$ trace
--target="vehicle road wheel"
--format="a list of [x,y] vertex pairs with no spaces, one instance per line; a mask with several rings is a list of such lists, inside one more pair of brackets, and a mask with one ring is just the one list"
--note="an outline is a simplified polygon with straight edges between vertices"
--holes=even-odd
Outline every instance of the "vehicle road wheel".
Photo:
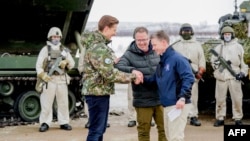
[[39,94],[35,91],[27,91],[29,92],[22,93],[17,99],[14,106],[14,109],[17,115],[19,115],[21,119],[27,122],[29,122],[38,121],[41,110],[40,101],[40,94]]

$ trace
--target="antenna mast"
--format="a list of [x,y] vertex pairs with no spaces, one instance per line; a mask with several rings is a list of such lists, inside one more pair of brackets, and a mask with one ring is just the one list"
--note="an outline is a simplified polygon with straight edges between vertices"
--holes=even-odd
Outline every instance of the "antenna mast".
[[238,9],[237,11],[238,7],[237,4],[237,0],[235,0],[235,11],[234,12],[235,14],[238,13]]

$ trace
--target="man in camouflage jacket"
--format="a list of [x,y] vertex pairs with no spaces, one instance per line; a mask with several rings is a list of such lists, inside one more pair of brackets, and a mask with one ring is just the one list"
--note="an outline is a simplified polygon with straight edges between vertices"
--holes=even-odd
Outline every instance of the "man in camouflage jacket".
[[129,83],[133,81],[138,84],[143,81],[143,76],[141,72],[135,70],[131,73],[126,73],[122,72],[113,67],[116,60],[113,50],[107,46],[111,41],[111,37],[115,35],[116,33],[117,26],[119,22],[116,18],[109,15],[104,15],[98,23],[98,30],[88,33],[84,33],[82,40],[83,45],[86,49],[83,62],[83,79],[82,94],[85,96],[88,107],[89,115],[89,120],[90,124],[87,139],[87,141],[102,141],[104,132],[105,132],[108,118],[109,109],[110,95],[114,94],[114,83]]

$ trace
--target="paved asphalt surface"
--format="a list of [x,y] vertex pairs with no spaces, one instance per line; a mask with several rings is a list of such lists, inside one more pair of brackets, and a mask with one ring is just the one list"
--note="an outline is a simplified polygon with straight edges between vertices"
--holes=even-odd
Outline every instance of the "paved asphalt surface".
[[[87,118],[76,118],[78,119],[71,120],[70,123],[74,129],[71,131],[66,131],[59,129],[59,125],[55,122],[53,123],[48,131],[42,133],[38,131],[39,127],[39,123],[22,126],[8,126],[4,128],[0,128],[0,141],[85,141],[88,131],[89,130],[83,127],[87,120]],[[111,96],[110,112],[109,121],[111,127],[107,128],[106,132],[104,136],[104,141],[137,141],[137,131],[136,127],[127,127],[127,98],[126,91],[128,86],[124,84],[117,84],[116,87],[116,95]],[[203,124],[199,127],[192,126],[187,124],[185,131],[185,141],[223,141],[223,127],[214,127],[213,123],[215,120],[213,115],[200,115],[200,119]],[[157,130],[156,126],[151,128],[151,141],[157,141]],[[225,124],[233,124],[229,116]],[[250,125],[250,119],[244,119],[243,122]]]

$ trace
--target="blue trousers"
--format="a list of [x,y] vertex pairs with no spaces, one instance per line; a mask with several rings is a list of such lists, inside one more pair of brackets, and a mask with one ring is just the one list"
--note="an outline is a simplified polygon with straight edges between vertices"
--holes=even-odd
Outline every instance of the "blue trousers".
[[89,129],[88,135],[87,137],[87,141],[103,141],[103,134],[105,133],[106,129],[106,128],[108,117],[109,110],[110,96],[108,95],[104,96],[85,96],[86,100],[86,102],[88,105],[89,117],[89,121],[90,125],[88,129]]

